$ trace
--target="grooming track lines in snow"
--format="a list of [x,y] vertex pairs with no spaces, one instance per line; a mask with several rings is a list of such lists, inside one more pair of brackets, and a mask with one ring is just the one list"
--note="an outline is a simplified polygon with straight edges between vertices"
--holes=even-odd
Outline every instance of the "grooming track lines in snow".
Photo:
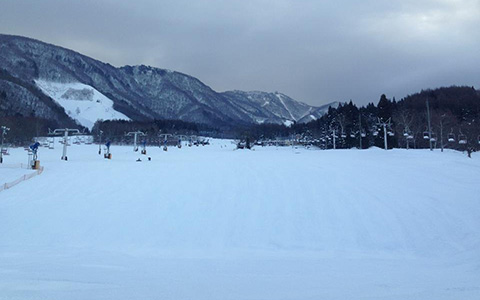
[[[98,145],[71,145],[68,162],[60,160],[62,148],[40,149],[39,156],[48,171],[0,194],[0,299],[112,299],[209,299],[480,299],[480,157],[474,152],[472,159],[455,151],[401,150],[384,151],[379,149],[322,151],[287,147],[256,147],[254,151],[242,150],[232,151],[236,145],[224,140],[211,140],[211,145],[203,147],[170,147],[167,152],[158,147],[148,147],[150,161],[129,146],[111,146],[113,157],[109,160],[98,154]],[[8,163],[22,163],[26,158],[23,149],[11,149]]]

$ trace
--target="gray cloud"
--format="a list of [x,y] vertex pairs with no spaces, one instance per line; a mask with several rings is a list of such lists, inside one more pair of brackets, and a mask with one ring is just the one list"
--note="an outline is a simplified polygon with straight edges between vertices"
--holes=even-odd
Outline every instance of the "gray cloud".
[[378,101],[380,94],[400,98],[423,89],[456,84],[478,86],[480,82],[480,40],[478,30],[480,26],[480,0],[463,0],[383,1],[377,0],[355,1],[273,0],[230,1],[212,0],[141,1],[103,0],[64,1],[58,0],[4,0],[0,12],[0,32],[27,36],[69,48],[114,65],[144,64],[181,71],[197,77],[216,90],[222,91],[231,89],[281,91],[299,100],[318,105],[334,100],[345,101],[352,99],[359,104]]

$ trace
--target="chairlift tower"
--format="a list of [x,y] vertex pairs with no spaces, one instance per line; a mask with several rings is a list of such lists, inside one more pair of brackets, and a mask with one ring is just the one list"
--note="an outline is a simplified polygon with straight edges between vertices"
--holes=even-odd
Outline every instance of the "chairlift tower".
[[57,135],[59,136],[63,135],[63,153],[61,159],[67,161],[68,159],[67,155],[68,137],[70,132],[73,135],[78,135],[82,133],[77,129],[73,129],[65,128],[63,129],[56,129],[52,132],[53,131],[49,131],[49,135],[53,135],[53,136]]
[[391,130],[391,118],[390,118],[386,121],[384,121],[380,118],[378,118],[377,125],[383,127],[384,135],[384,144],[385,150],[388,150],[387,133],[387,127],[388,129],[388,135],[392,136],[393,134],[393,132]]
[[0,163],[3,163],[3,159],[4,145],[4,138],[7,133],[7,132],[11,129],[5,126],[1,126],[2,133],[0,134],[2,135],[1,137],[0,154]]
[[138,136],[146,136],[146,134],[140,131],[137,131],[133,132],[129,132],[125,135],[128,136],[134,136],[134,152],[138,151],[137,140]]

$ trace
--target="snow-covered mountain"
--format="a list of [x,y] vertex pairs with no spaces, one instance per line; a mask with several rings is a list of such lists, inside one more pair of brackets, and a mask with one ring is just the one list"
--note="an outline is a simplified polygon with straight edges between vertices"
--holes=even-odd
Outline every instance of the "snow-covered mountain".
[[[270,93],[256,91],[252,92],[236,91],[229,91],[222,94],[241,110],[248,114],[255,123],[281,123],[288,124],[293,121],[298,122],[304,120],[304,121],[308,120],[308,116],[314,116],[308,121],[311,121],[321,116],[327,111],[323,108],[313,107],[301,102],[295,100],[284,94],[276,92]],[[329,105],[335,105],[335,103],[331,103],[326,106],[328,111]]]
[[[0,104],[0,109],[7,107],[15,112],[60,120],[72,117],[79,123],[88,127],[97,119],[131,119],[135,120],[176,119],[213,125],[229,125],[267,122],[272,123],[285,124],[308,121],[319,117],[326,110],[299,102],[281,93],[250,92],[234,91],[220,93],[215,91],[196,78],[182,73],[146,66],[126,66],[118,68],[67,49],[24,37],[0,35],[0,91],[6,94],[6,103]],[[81,104],[77,99],[73,103],[71,97],[95,99]],[[49,90],[54,87],[59,91],[52,94]]]
[[305,115],[296,122],[300,123],[307,123],[316,120],[328,112],[329,107],[336,108],[339,106],[340,102],[331,102],[333,103],[326,104],[322,106],[316,108],[311,111],[307,114]]

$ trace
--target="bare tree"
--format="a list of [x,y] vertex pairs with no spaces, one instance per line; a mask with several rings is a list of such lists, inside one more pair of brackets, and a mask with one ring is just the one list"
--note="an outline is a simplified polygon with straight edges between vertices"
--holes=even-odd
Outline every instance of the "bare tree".
[[438,128],[440,133],[439,137],[438,137],[442,153],[444,149],[448,143],[448,139],[445,138],[448,133],[448,127],[452,127],[456,126],[457,121],[453,114],[449,111],[444,110],[440,111],[438,110],[434,110],[431,115],[433,127]]
[[409,144],[410,140],[414,137],[412,130],[413,115],[411,111],[404,108],[401,108],[395,112],[392,117],[396,125],[395,128],[397,132],[402,132],[405,140],[407,150],[408,148],[409,150]]

